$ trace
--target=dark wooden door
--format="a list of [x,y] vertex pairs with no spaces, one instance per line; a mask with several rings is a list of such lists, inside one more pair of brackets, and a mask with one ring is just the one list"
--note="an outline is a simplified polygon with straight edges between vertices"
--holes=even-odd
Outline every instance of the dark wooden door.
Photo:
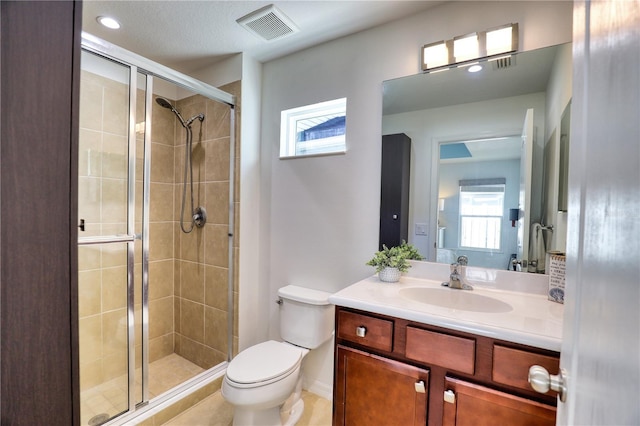
[[427,414],[429,372],[426,370],[338,345],[337,349],[336,388],[336,400],[334,404],[334,425],[358,426],[385,425],[426,425]]
[[455,394],[455,401],[451,402],[445,401],[444,405],[443,426],[551,426],[555,425],[556,415],[556,408],[551,406],[460,380],[447,377],[445,389]]
[[1,353],[0,424],[5,425],[78,425],[79,417],[77,329],[77,248],[76,215],[78,109],[81,2],[65,1],[0,1],[0,104],[0,225]]

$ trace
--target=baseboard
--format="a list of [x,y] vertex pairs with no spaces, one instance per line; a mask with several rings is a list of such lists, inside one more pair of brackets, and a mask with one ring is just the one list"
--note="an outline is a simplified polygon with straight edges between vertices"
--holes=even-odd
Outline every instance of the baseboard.
[[333,396],[333,388],[332,384],[328,384],[323,382],[317,381],[310,383],[305,380],[303,383],[303,388],[308,391],[332,402]]

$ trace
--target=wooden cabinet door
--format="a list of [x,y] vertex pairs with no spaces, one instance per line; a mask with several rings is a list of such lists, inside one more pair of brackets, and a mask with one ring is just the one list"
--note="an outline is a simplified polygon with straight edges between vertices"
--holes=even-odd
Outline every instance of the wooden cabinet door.
[[491,389],[486,387],[447,377],[445,381],[445,391],[452,391],[455,395],[455,401],[444,403],[443,426],[492,426],[496,425],[505,426],[555,426],[556,414],[556,408],[551,406]]
[[428,397],[429,372],[426,370],[342,346],[338,345],[336,351],[337,360],[336,367],[336,381],[334,397],[334,425],[356,426],[361,425],[369,426],[374,425],[426,425]]

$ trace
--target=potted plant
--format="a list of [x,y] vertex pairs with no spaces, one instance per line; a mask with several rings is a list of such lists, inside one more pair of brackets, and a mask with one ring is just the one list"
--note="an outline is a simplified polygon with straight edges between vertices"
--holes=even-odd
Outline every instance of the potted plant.
[[417,249],[403,241],[401,245],[389,248],[383,244],[383,250],[376,252],[373,258],[365,264],[375,267],[381,281],[388,282],[395,282],[399,281],[401,273],[407,271],[411,265],[409,264],[408,260],[422,260],[425,258],[420,255]]

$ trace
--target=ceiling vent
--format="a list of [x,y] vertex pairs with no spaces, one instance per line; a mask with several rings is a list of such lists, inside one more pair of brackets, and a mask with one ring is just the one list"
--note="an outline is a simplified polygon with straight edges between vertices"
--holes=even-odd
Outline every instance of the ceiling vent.
[[269,5],[244,16],[236,21],[252,33],[263,39],[268,41],[278,39],[294,33],[298,31],[296,25],[281,11],[273,5]]
[[515,55],[511,55],[509,56],[501,57],[491,61],[493,70],[497,70],[506,69],[512,67],[516,65],[516,62]]

